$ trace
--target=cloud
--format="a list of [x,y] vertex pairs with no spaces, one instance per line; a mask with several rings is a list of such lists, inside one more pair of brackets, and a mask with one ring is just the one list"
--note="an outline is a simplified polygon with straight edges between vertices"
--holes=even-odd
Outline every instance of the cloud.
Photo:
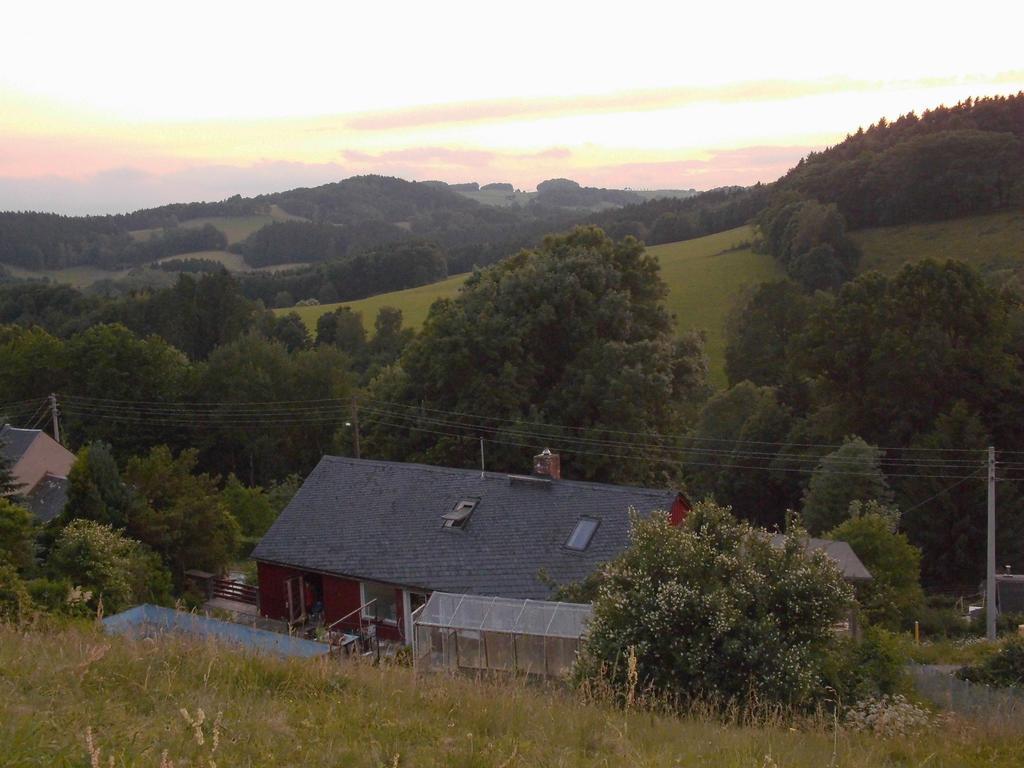
[[634,188],[651,189],[687,188],[706,189],[731,185],[747,185],[758,182],[768,182],[776,180],[810,152],[822,148],[817,146],[751,146],[742,148],[709,152],[706,157],[681,160],[611,163],[580,171],[576,176],[577,180],[590,185],[614,187],[629,186]]
[[[704,103],[747,103],[769,101],[784,101],[821,95],[901,89],[932,89],[972,83],[1014,83],[1024,80],[1024,70],[1016,70],[992,76],[937,77],[898,81],[883,81],[834,78],[806,81],[776,79],[733,83],[713,86],[659,88],[569,97],[525,99],[500,99],[427,105],[366,113],[348,118],[340,127],[358,131],[389,131],[442,125],[552,118],[581,115],[664,110]],[[317,130],[332,130],[326,126]]]
[[236,194],[248,196],[337,181],[351,174],[345,167],[334,163],[311,164],[292,162],[266,161],[247,166],[217,165],[196,166],[166,173],[162,173],[131,167],[112,168],[78,178],[49,174],[27,178],[0,176],[0,210],[38,210],[80,215],[124,212],[176,202],[223,199]]

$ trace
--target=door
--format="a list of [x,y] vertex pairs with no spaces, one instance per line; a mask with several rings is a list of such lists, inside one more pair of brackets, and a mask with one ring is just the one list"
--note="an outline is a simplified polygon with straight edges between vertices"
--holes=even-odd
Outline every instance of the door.
[[304,620],[306,616],[305,611],[305,586],[303,577],[295,576],[287,579],[285,583],[286,587],[286,598],[287,618],[289,625],[294,625]]

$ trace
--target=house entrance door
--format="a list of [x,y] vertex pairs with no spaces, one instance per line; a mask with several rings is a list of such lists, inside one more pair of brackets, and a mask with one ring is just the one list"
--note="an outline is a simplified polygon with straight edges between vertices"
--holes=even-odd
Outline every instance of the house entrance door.
[[291,625],[301,622],[305,617],[305,585],[303,577],[297,576],[286,579],[286,604],[288,615],[288,623]]

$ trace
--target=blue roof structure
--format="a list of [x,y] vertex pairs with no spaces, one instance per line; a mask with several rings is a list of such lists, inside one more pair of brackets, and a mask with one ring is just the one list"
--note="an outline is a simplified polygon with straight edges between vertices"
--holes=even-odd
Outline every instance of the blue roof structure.
[[107,632],[136,638],[158,636],[164,634],[177,634],[201,638],[208,638],[242,647],[247,650],[289,657],[315,657],[327,654],[331,648],[328,644],[246,626],[149,604],[143,604],[123,612],[103,619],[104,627]]

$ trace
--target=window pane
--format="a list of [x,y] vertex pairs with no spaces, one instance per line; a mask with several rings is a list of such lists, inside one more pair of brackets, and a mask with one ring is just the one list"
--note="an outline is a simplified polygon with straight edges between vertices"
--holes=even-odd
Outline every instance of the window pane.
[[369,603],[372,599],[377,601],[364,609],[364,617],[393,622],[397,620],[397,614],[396,591],[393,587],[369,582],[363,582],[363,603]]
[[566,547],[575,550],[585,550],[589,544],[592,537],[598,526],[598,521],[590,518],[584,518],[579,520],[574,530],[566,544]]

